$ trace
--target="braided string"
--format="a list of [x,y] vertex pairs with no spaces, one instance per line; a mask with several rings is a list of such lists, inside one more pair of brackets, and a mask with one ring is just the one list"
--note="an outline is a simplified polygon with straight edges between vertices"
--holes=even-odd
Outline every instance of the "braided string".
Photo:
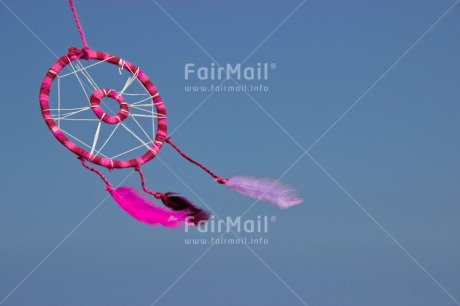
[[171,137],[167,137],[165,141],[165,142],[169,144],[182,156],[190,162],[198,166],[213,177],[217,182],[221,184],[225,184],[228,180],[216,174],[202,164],[194,160],[190,157],[186,155],[183,151],[179,149],[175,143],[174,144],[170,138]]
[[98,170],[86,164],[86,162],[84,158],[80,157],[77,158],[81,160],[83,166],[87,169],[99,175],[106,185],[105,189],[111,193],[112,193],[114,189],[113,188],[111,184],[103,174]]
[[81,37],[82,42],[84,47],[83,50],[89,51],[90,49],[87,43],[85,35],[83,29],[79,20],[78,16],[73,0],[69,0],[69,3],[74,16],[74,19],[76,23],[77,27]]
[[155,192],[151,190],[146,187],[145,178],[145,177],[140,167],[141,166],[136,166],[135,169],[139,174],[141,179],[141,183],[143,190],[147,193],[152,195],[156,198],[158,199],[162,199],[166,196],[165,195],[159,192]]

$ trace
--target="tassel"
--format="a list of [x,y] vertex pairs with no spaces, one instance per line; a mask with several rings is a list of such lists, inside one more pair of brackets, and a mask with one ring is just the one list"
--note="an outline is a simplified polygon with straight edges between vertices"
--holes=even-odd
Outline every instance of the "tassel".
[[130,187],[120,187],[114,190],[110,190],[112,196],[122,209],[136,219],[151,226],[160,225],[170,228],[176,228],[181,226],[181,223],[186,221],[187,212],[179,211],[174,211],[162,207],[149,199],[143,194],[135,189]]
[[273,204],[283,209],[302,203],[303,199],[299,197],[293,188],[278,181],[264,178],[257,178],[245,176],[235,176],[225,181],[225,185],[230,189],[244,195]]
[[175,211],[182,211],[187,212],[187,220],[193,223],[197,226],[200,222],[205,223],[210,217],[209,212],[196,206],[187,199],[172,192],[168,192],[163,195],[161,199],[164,204],[171,209]]

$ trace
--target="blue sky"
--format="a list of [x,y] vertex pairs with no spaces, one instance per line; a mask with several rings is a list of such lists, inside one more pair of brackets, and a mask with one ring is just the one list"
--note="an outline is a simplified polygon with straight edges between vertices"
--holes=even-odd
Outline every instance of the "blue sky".
[[[305,200],[303,204],[284,210],[258,202],[242,217],[247,221],[264,215],[271,219],[268,233],[239,233],[243,237],[268,239],[265,245],[186,245],[185,238],[216,239],[220,234],[149,227],[127,216],[106,193],[99,178],[82,167],[74,155],[59,144],[46,127],[39,111],[38,90],[48,67],[71,46],[82,46],[67,1],[22,1],[0,0],[1,76],[2,127],[0,230],[0,305],[402,305],[459,305],[460,173],[459,117],[460,113],[460,7],[457,1],[203,1],[196,3],[181,1],[76,1],[76,5],[91,48],[123,57],[141,67],[161,92],[168,111],[169,129],[179,147],[223,176],[242,174],[278,178],[294,186]],[[211,208],[220,218],[238,217],[255,202],[214,184],[212,179],[167,147],[143,169],[153,190],[180,192],[198,205]],[[240,81],[245,84],[267,86],[267,92],[187,92],[186,85],[212,86],[220,83],[214,80],[184,79],[184,67],[189,63],[208,68],[214,62],[235,65],[243,61],[246,68],[262,63],[275,64],[266,81]],[[106,173],[113,184],[139,187],[139,179],[129,169]],[[222,85],[235,85],[231,79]],[[223,237],[235,238],[231,232]]]

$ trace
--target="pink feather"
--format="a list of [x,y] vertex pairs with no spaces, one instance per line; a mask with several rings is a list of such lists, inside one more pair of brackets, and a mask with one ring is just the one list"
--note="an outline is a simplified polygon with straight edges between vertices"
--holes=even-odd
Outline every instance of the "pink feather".
[[283,209],[302,203],[303,199],[299,197],[293,188],[276,180],[261,178],[257,178],[246,176],[236,176],[229,179],[225,184],[230,189],[244,195],[273,204]]
[[146,194],[144,194],[131,187],[120,187],[112,191],[112,196],[122,209],[124,210],[133,217],[138,220],[149,225],[161,225],[170,228],[176,228],[181,226],[181,223],[186,221],[187,212],[183,211],[173,211],[167,208],[165,208],[146,198]]

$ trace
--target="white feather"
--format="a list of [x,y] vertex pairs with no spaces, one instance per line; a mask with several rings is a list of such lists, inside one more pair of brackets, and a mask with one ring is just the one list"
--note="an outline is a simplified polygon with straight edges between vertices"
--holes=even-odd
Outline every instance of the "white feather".
[[273,204],[283,209],[302,203],[303,199],[298,196],[296,191],[291,187],[280,182],[279,181],[265,178],[257,178],[246,176],[236,176],[229,179],[225,184],[230,189],[247,196]]

